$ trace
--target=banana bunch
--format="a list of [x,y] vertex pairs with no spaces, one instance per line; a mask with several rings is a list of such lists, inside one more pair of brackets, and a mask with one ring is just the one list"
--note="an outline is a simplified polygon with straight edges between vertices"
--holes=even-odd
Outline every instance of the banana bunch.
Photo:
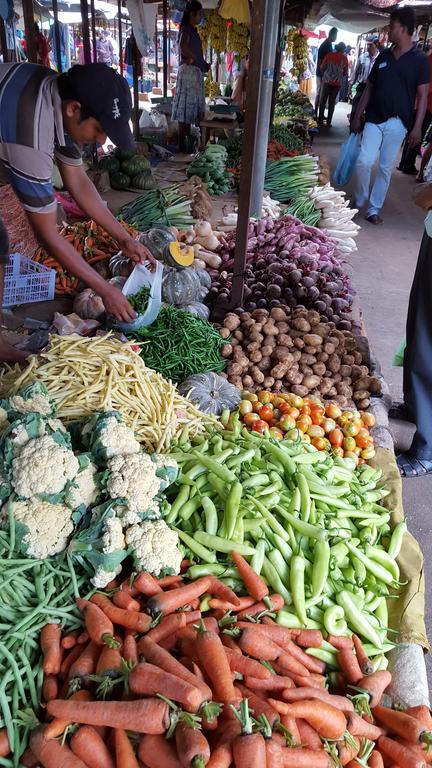
[[226,20],[219,15],[217,11],[214,11],[209,14],[209,34],[211,46],[218,55],[222,53],[226,50],[227,26]]
[[213,98],[220,96],[220,87],[218,83],[214,81],[211,70],[210,69],[204,81],[205,93],[206,97]]
[[297,77],[301,75],[307,68],[307,58],[308,48],[307,39],[299,32],[297,32],[293,37],[293,68]]
[[297,30],[294,28],[290,28],[287,35],[287,39],[286,52],[287,56],[292,56],[293,50],[293,40],[296,34],[297,34]]
[[237,22],[235,19],[230,19],[230,23],[228,27],[227,40],[227,50],[237,54],[237,59],[240,60],[246,56],[249,50],[249,30],[246,24]]
[[198,33],[201,40],[202,45],[203,49],[204,57],[208,47],[209,39],[209,16],[208,12],[204,12],[203,20],[201,24],[197,28]]

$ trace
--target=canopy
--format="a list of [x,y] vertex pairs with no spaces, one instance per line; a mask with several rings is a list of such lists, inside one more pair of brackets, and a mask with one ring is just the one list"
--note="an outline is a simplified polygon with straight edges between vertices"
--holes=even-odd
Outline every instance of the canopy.
[[357,34],[365,33],[375,28],[385,26],[388,22],[388,14],[356,0],[316,0],[307,18],[307,22],[317,26],[323,24],[338,27]]

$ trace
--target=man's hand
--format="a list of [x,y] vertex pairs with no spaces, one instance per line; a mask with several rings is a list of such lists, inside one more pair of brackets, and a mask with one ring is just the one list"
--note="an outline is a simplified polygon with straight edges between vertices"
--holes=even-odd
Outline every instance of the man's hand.
[[126,298],[120,290],[107,282],[106,287],[101,295],[106,310],[108,314],[113,316],[119,321],[128,323],[133,322],[136,317],[136,313]]
[[417,129],[415,126],[410,133],[408,137],[408,143],[410,147],[414,147],[419,145],[420,143],[421,145],[421,129]]
[[353,119],[351,121],[350,126],[351,132],[356,133],[356,134],[361,133],[362,129],[362,124],[361,117],[354,115]]
[[156,267],[157,261],[147,248],[136,240],[129,238],[120,244],[123,254],[134,262],[137,263],[143,263],[147,261],[152,265],[152,269]]

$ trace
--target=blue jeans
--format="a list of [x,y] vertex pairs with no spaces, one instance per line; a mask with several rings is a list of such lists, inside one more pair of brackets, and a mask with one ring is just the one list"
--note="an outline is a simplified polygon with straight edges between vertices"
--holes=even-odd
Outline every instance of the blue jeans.
[[[399,150],[407,131],[401,120],[397,117],[393,117],[382,123],[378,124],[367,122],[364,127],[360,154],[356,166],[356,180],[354,200],[355,207],[361,209],[369,199],[367,216],[378,215],[384,203],[390,182],[392,171],[396,161]],[[377,157],[379,153],[379,165],[375,181],[369,195],[370,187],[371,173]]]

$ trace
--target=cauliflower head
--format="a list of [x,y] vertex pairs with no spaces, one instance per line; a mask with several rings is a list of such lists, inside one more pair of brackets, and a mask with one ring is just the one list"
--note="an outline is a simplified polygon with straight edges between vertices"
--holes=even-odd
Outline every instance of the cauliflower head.
[[81,454],[78,458],[80,469],[78,473],[74,478],[68,489],[66,496],[66,502],[69,507],[74,510],[79,508],[86,509],[94,505],[99,497],[100,492],[99,487],[96,481],[97,469],[95,465],[86,454]]
[[177,533],[171,529],[162,519],[153,521],[145,521],[140,524],[131,526],[126,532],[125,538],[127,546],[133,550],[134,565],[137,569],[146,571],[157,577],[163,572],[179,574],[182,558],[182,554],[178,548],[179,540]]
[[109,411],[96,414],[86,424],[83,429],[81,434],[84,445],[91,450],[96,461],[103,464],[107,460],[114,456],[137,454],[140,450],[140,444],[136,439],[133,430],[123,423],[121,415],[116,411]]
[[[113,552],[125,549],[125,540],[121,521],[115,517],[110,517],[105,520],[102,537],[102,553],[108,555]],[[91,579],[91,583],[97,588],[103,588],[119,574],[122,568],[121,564],[117,565],[113,570],[106,570],[101,563],[96,569],[94,575]]]
[[47,389],[42,382],[34,382],[21,389],[17,394],[10,397],[9,402],[10,410],[19,414],[36,413],[46,416],[50,416],[54,415],[56,408],[54,403],[50,397]]
[[66,484],[76,476],[79,470],[79,462],[70,448],[58,443],[50,434],[29,440],[22,448],[19,453],[12,461],[11,484],[18,496],[25,498],[40,495],[54,496],[61,493],[65,488]]
[[161,481],[156,474],[157,466],[148,454],[140,453],[139,454],[115,456],[107,462],[109,473],[107,484],[108,495],[113,499],[122,498],[126,500],[128,509],[131,513],[145,515],[149,517],[160,517],[159,503],[155,498],[161,487]]
[[46,435],[50,435],[58,437],[59,441],[70,447],[71,445],[69,434],[61,421],[55,418],[46,418],[36,413],[32,412],[23,415],[12,422],[2,435],[1,441],[2,451],[6,462],[10,462],[14,456],[18,455],[23,446],[32,439]]
[[26,500],[16,500],[8,502],[12,505],[12,513],[15,520],[17,542],[20,541],[20,551],[30,557],[43,559],[61,552],[65,549],[74,527],[71,515],[71,510],[63,504],[52,504],[47,501],[43,501],[37,498],[30,498]]

